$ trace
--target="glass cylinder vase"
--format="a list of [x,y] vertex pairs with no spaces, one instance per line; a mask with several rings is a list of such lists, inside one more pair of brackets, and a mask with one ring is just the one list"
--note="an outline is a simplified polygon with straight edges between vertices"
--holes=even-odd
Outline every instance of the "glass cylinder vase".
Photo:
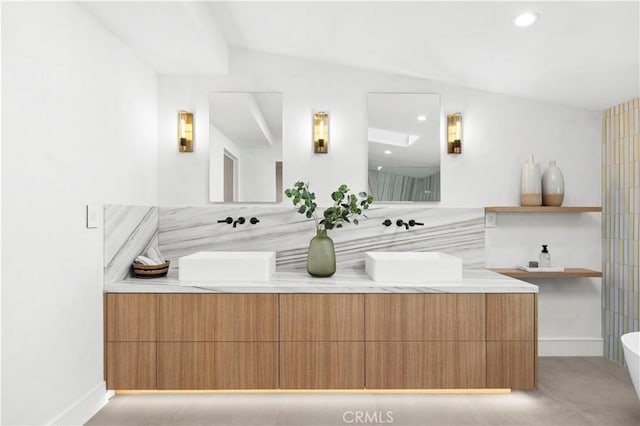
[[549,166],[542,175],[542,201],[544,206],[554,206],[558,207],[561,206],[564,198],[564,178],[561,170],[556,165],[556,161],[550,161]]
[[330,277],[335,273],[336,269],[335,249],[332,239],[327,236],[327,231],[318,229],[316,236],[311,239],[308,252],[307,261],[307,270],[310,275],[316,277]]

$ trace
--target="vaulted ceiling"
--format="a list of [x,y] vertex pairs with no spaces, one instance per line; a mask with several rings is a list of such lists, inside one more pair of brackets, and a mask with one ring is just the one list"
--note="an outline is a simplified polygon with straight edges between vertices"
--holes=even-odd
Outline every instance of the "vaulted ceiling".
[[[374,2],[363,1],[349,2],[221,2],[199,3],[194,13],[192,2],[151,2],[129,3],[108,2],[86,3],[88,10],[109,29],[142,53],[152,50],[155,57],[176,55],[170,46],[188,35],[189,52],[201,51],[208,61],[183,60],[178,70],[175,65],[158,68],[161,73],[192,74],[225,72],[226,62],[216,58],[226,46],[243,48],[440,81],[460,86],[519,96],[588,109],[601,110],[640,94],[640,10],[638,1],[548,2],[459,2]],[[539,20],[532,26],[524,28],[514,26],[514,17],[523,10],[539,13]],[[179,14],[175,11],[191,7],[191,12]],[[128,19],[118,19],[119,13],[128,15]]]

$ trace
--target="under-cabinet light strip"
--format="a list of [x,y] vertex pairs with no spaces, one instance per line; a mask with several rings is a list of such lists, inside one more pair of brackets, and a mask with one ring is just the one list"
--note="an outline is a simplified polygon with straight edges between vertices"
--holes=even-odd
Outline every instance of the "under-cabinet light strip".
[[274,393],[291,394],[295,393],[304,394],[310,394],[317,393],[321,394],[330,393],[347,393],[352,394],[356,393],[371,394],[511,394],[511,388],[493,388],[491,389],[322,389],[318,390],[302,389],[257,389],[249,390],[245,389],[231,390],[129,390],[116,390],[116,395],[149,394],[202,394],[209,393],[213,394],[228,393],[244,394],[261,393]]

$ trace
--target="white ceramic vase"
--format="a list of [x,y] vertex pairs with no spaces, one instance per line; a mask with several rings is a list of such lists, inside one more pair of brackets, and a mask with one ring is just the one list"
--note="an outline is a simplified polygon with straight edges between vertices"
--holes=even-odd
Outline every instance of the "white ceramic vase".
[[542,205],[542,194],[540,170],[538,166],[534,161],[534,155],[530,154],[528,162],[525,163],[522,168],[521,181],[521,206],[538,206]]
[[542,202],[544,206],[561,206],[564,198],[564,178],[562,172],[556,165],[556,161],[550,161],[549,166],[545,171],[542,177]]

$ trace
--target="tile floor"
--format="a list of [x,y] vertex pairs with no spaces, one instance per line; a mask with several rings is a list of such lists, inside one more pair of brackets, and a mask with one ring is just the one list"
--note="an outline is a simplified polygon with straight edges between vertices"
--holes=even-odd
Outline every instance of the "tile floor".
[[462,425],[537,425],[552,426],[559,425],[640,426],[640,403],[634,391],[626,369],[599,357],[546,357],[539,360],[539,390],[531,392],[516,391],[508,395],[435,395],[343,394],[183,394],[117,395],[89,421],[89,425],[293,425],[297,426],[316,425]]

